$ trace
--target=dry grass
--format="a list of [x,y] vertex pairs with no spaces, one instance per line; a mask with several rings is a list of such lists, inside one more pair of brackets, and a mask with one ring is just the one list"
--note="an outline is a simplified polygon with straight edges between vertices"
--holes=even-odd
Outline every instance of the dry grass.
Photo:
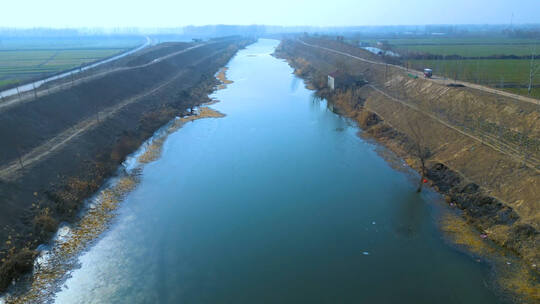
[[217,79],[220,80],[221,83],[225,85],[224,87],[228,84],[230,84],[234,82],[228,79],[227,78],[226,73],[228,69],[228,67],[224,67],[220,69],[216,76]]
[[[443,229],[455,243],[478,255],[499,258],[509,251],[494,244],[505,246],[518,253],[523,260],[518,263],[523,265],[523,270],[504,268],[506,271],[497,277],[503,289],[522,296],[530,301],[538,301],[538,278],[535,282],[538,246],[538,237],[534,235],[524,237],[515,232],[517,225],[528,225],[538,228],[538,212],[539,208],[538,191],[539,176],[507,156],[486,146],[471,138],[459,133],[432,119],[427,117],[419,120],[428,146],[434,154],[430,161],[445,164],[454,172],[477,184],[486,191],[486,195],[494,197],[514,208],[521,218],[513,225],[491,225],[492,221],[483,222],[479,219],[457,216],[451,219],[447,218],[442,221]],[[392,76],[388,82],[384,76],[384,72],[371,67],[354,66],[360,71],[364,71],[370,77],[369,81],[398,97],[413,100],[414,106],[438,115],[449,115],[460,122],[472,115],[485,115],[487,120],[520,130],[520,112],[514,109],[524,105],[508,105],[504,108],[489,97],[466,90],[453,89],[429,83],[421,87],[407,86],[412,81]],[[410,136],[406,133],[407,121],[417,112],[380,94],[375,94],[370,89],[361,88],[355,92],[339,91],[323,94],[323,90],[318,91],[334,105],[340,113],[355,120],[367,130],[363,134],[374,138],[405,159],[411,167],[418,168],[417,161],[409,158],[406,148]],[[306,52],[295,51],[286,56],[290,64],[297,69],[295,73],[310,82],[318,70],[325,70],[330,59],[325,57],[320,58]],[[482,227],[489,240],[484,240],[474,227]],[[374,113],[383,121],[377,122],[371,119],[369,111]],[[310,72],[309,66],[316,70]],[[528,109],[523,113],[533,112]],[[462,104],[471,105],[465,108]]]
[[150,144],[146,147],[145,151],[137,158],[140,163],[148,163],[153,161],[159,158],[161,154],[163,145],[168,135],[182,127],[185,123],[199,119],[204,118],[219,118],[225,115],[208,107],[200,107],[199,110],[199,115],[195,115],[183,117],[177,120],[167,129],[165,133],[158,137],[153,139]]
[[[16,298],[9,299],[8,303],[25,303],[34,302],[51,296],[54,290],[54,284],[63,277],[71,267],[68,262],[79,254],[83,249],[106,229],[111,220],[115,216],[115,212],[124,196],[136,187],[138,179],[134,176],[126,176],[121,178],[111,187],[100,192],[98,196],[98,204],[89,209],[72,231],[71,236],[65,241],[55,246],[52,263],[37,270],[34,274],[32,283],[28,292]],[[176,120],[161,136],[154,138],[145,151],[138,157],[138,161],[143,164],[156,160],[161,154],[163,144],[168,135],[182,127],[185,123],[203,118],[218,118],[225,115],[208,107],[200,107],[198,115],[187,116]],[[79,192],[88,190],[88,184],[78,179],[70,179],[68,190],[62,192],[61,197],[66,200],[72,200]],[[48,215],[46,211],[43,216]]]
[[[504,292],[509,293],[520,300],[518,302],[533,303],[537,303],[540,299],[540,284],[534,270],[522,263],[506,257],[506,253],[488,240],[492,238],[492,231],[486,231],[480,232],[475,229],[461,216],[451,213],[446,213],[440,220],[440,226],[443,232],[456,244],[464,247],[470,252],[483,257],[487,257],[494,262],[497,272],[497,283]],[[483,232],[489,236],[484,239],[479,235]]]
[[481,238],[480,235],[482,233],[473,228],[463,217],[452,213],[447,213],[440,220],[440,226],[443,232],[450,237],[454,244],[466,247],[471,252],[478,255],[485,256],[495,252],[495,248],[489,244],[487,240]]
[[161,137],[153,140],[152,141],[146,148],[144,152],[139,156],[137,160],[141,163],[148,163],[153,161],[157,159],[161,155],[162,147],[163,144],[165,140],[165,137]]
[[72,229],[71,234],[65,241],[61,242],[54,247],[52,257],[48,264],[36,269],[33,276],[33,280],[29,289],[26,293],[16,298],[8,298],[7,303],[34,303],[50,296],[54,293],[54,284],[63,277],[71,268],[69,262],[85,248],[98,236],[107,228],[110,221],[114,216],[114,212],[118,207],[123,197],[135,188],[137,181],[136,176],[126,176],[121,178],[112,186],[102,191],[98,196],[98,204],[96,204],[82,217],[77,226]]
[[517,265],[510,271],[503,271],[498,277],[498,281],[501,286],[507,290],[517,295],[519,300],[532,303],[540,303],[540,284],[537,275],[532,272],[529,268],[523,265]]
[[53,232],[57,229],[58,225],[58,221],[51,216],[51,212],[49,208],[44,208],[33,220],[34,227],[34,231],[36,234],[44,232],[48,234]]

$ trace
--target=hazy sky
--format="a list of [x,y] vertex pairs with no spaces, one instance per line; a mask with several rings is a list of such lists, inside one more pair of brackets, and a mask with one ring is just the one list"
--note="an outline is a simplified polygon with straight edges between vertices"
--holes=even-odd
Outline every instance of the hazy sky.
[[37,26],[56,27],[170,27],[189,25],[222,24],[312,25],[329,26],[356,25],[459,24],[510,23],[513,12],[515,23],[540,23],[540,0],[358,0],[280,0],[268,1],[246,0],[223,0],[217,1],[199,0],[10,0],[1,0],[2,16],[0,20],[0,27],[33,27]]

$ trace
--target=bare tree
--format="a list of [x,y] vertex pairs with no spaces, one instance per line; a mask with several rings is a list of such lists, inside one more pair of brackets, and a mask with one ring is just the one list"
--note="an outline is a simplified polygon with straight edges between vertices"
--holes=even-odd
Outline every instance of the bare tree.
[[413,156],[417,158],[420,164],[420,178],[419,185],[416,191],[421,193],[426,173],[426,161],[432,154],[430,150],[427,146],[422,126],[418,122],[423,120],[419,115],[415,115],[407,120],[408,134],[411,141],[408,146],[408,152]]
[[536,49],[536,44],[535,46],[531,53],[530,67],[529,70],[529,78],[528,91],[528,95],[531,95],[531,93],[533,85],[533,81],[535,77],[540,71],[540,64],[535,61]]

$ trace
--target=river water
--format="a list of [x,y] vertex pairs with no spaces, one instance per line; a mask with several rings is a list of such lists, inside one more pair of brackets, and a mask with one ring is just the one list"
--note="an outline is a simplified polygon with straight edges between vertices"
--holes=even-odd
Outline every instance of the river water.
[[489,268],[447,245],[437,227],[436,218],[442,210],[439,196],[429,191],[419,194],[415,193],[416,179],[403,170],[394,170],[378,153],[379,148],[357,136],[357,127],[329,110],[324,101],[316,101],[284,61],[270,55],[279,42],[274,40],[261,40],[236,54],[229,64],[228,78],[235,82],[214,95],[221,102],[211,106],[227,117],[197,120],[172,133],[164,143],[162,157],[143,168],[137,188],[128,194],[113,225],[92,247],[79,257],[80,268],[74,269],[56,296],[56,303],[488,303],[500,303],[498,297],[487,287],[490,280]]

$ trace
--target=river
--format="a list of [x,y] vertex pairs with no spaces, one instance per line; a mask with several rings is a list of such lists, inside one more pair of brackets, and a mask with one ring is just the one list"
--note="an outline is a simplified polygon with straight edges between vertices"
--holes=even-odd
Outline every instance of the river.
[[143,166],[138,186],[126,196],[111,227],[79,258],[79,264],[56,295],[55,303],[477,303],[502,303],[490,287],[490,268],[449,245],[437,227],[436,219],[444,209],[439,195],[428,190],[419,195],[415,191],[417,178],[405,169],[397,170],[381,157],[380,147],[361,138],[355,125],[329,110],[325,102],[312,99],[312,94],[292,72],[292,68],[284,61],[270,56],[279,41],[262,39],[237,54],[229,63],[228,78],[235,82],[213,95],[222,102],[210,106],[226,115],[222,118],[201,119],[187,124],[167,137],[160,159]]

